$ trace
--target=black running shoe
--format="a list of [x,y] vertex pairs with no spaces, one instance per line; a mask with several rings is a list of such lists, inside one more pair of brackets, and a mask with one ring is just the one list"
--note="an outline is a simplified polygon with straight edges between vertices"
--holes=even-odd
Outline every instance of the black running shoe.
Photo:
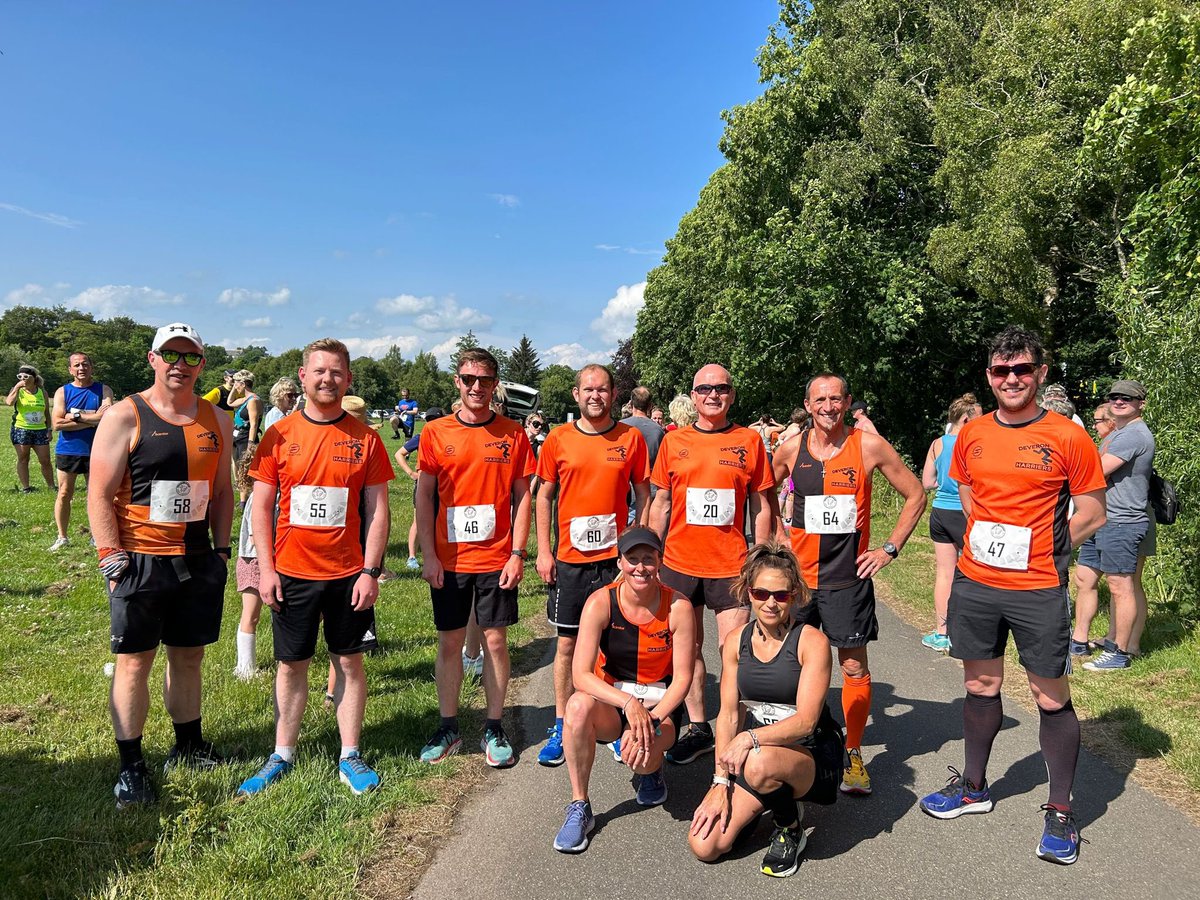
[[198,747],[187,751],[180,751],[178,744],[172,748],[163,768],[163,774],[167,775],[174,768],[181,766],[200,771],[210,770],[228,761],[215,750],[212,742],[205,742]]
[[676,765],[684,765],[692,762],[704,753],[713,751],[715,743],[714,737],[711,731],[703,731],[691,724],[684,735],[677,740],[673,748],[665,754],[666,759]]
[[798,823],[790,828],[776,827],[772,834],[768,849],[761,866],[761,872],[771,877],[781,878],[790,876],[798,870],[800,863],[800,857],[806,845],[807,837],[801,825]]
[[149,773],[144,761],[140,761],[132,766],[121,770],[118,780],[114,788],[117,809],[121,810],[134,805],[146,805],[155,803],[157,799],[150,777]]

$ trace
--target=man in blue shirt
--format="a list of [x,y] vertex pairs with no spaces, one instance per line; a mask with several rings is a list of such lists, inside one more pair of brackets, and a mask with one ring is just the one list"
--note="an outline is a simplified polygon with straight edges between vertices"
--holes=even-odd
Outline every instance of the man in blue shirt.
[[69,355],[68,366],[73,381],[57,389],[52,402],[52,427],[59,433],[55,449],[56,467],[59,471],[58,490],[55,505],[55,518],[57,537],[50,549],[55,552],[68,544],[68,528],[75,483],[78,475],[88,476],[92,444],[99,421],[113,403],[112,389],[93,379],[93,363],[86,353],[76,352]]
[[394,408],[395,412],[390,419],[394,439],[400,439],[399,430],[403,429],[405,440],[413,438],[414,419],[418,409],[418,402],[411,398],[407,388],[402,388],[400,398]]

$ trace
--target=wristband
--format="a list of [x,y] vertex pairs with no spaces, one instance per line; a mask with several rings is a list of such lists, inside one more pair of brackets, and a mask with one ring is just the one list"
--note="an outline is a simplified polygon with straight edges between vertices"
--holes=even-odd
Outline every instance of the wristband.
[[111,581],[118,581],[130,565],[130,557],[125,550],[118,548],[100,548],[98,568],[105,578]]
[[224,554],[227,558],[232,556],[231,547],[227,546],[222,547],[215,547],[213,552],[220,554]]
[[729,778],[714,774],[712,781],[712,785],[717,786],[717,785],[729,788],[731,783]]
[[749,729],[748,732],[752,742],[754,752],[759,753],[761,752],[761,746],[758,737],[753,729]]
[[635,698],[631,695],[625,702],[621,709],[622,714],[624,714],[630,702],[632,702]]

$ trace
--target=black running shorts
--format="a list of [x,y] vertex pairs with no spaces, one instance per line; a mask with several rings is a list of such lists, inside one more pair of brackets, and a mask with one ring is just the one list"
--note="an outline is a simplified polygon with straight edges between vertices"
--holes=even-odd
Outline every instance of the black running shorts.
[[929,531],[931,539],[935,543],[953,544],[961,554],[963,550],[966,522],[966,517],[962,510],[941,509],[934,507],[931,512],[929,522]]
[[[815,767],[814,781],[810,789],[798,800],[823,805],[831,805],[836,802],[845,765],[845,750],[842,732],[826,706],[813,734],[799,743],[795,748],[813,755]],[[742,772],[736,777],[735,784],[749,793],[765,806],[762,794],[749,785]],[[748,714],[746,721],[746,728],[762,727]]]
[[111,629],[111,652],[116,653],[136,653],[154,649],[161,643],[170,647],[201,647],[218,641],[228,569],[226,561],[212,550],[184,556],[158,556],[130,552],[130,565],[109,593]]
[[55,461],[56,469],[65,473],[87,476],[89,473],[90,457],[85,455],[59,454],[55,454]]
[[572,637],[577,634],[585,601],[593,593],[616,580],[618,572],[616,557],[591,563],[579,564],[556,561],[556,582],[548,586],[547,611],[548,622],[556,627],[560,636]]
[[743,605],[732,595],[733,578],[708,578],[693,576],[678,572],[663,564],[660,568],[660,579],[662,583],[688,598],[694,607],[706,606],[715,612],[737,608]]
[[279,573],[283,600],[280,611],[272,611],[272,625],[275,659],[281,661],[300,661],[309,659],[314,655],[320,626],[323,618],[325,640],[329,653],[337,655],[354,655],[372,650],[378,647],[374,608],[358,611],[352,608],[352,593],[358,574],[331,580],[313,580],[297,578]]
[[1069,643],[1071,627],[1071,611],[1069,595],[1065,586],[1032,590],[1007,590],[979,584],[956,570],[948,603],[947,632],[952,644],[950,656],[962,660],[985,660],[1003,657],[1009,633],[1013,635],[1021,665],[1032,674],[1048,678],[1056,678],[1070,673]]
[[846,648],[860,647],[878,639],[878,623],[876,615],[876,601],[872,579],[864,579],[848,587],[833,589],[821,589],[813,591],[811,602],[797,612],[797,620],[822,629],[833,647]]
[[442,588],[431,588],[431,593],[435,627],[439,631],[451,631],[465,628],[469,620],[471,609],[475,610],[477,624],[482,628],[506,627],[519,621],[517,588],[501,589],[499,585],[501,571],[482,573],[456,573],[445,569]]

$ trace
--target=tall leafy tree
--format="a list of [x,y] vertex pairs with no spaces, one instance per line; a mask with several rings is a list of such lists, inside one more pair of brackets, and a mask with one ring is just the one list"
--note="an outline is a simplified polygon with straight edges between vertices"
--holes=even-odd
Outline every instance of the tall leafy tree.
[[551,364],[542,373],[540,387],[540,406],[544,414],[554,421],[564,421],[569,413],[579,411],[572,394],[575,383],[576,371],[569,366],[562,364]]
[[618,406],[628,401],[634,388],[639,385],[639,376],[634,357],[633,337],[631,336],[619,343],[610,361],[610,367],[614,375],[614,381],[615,401]]

